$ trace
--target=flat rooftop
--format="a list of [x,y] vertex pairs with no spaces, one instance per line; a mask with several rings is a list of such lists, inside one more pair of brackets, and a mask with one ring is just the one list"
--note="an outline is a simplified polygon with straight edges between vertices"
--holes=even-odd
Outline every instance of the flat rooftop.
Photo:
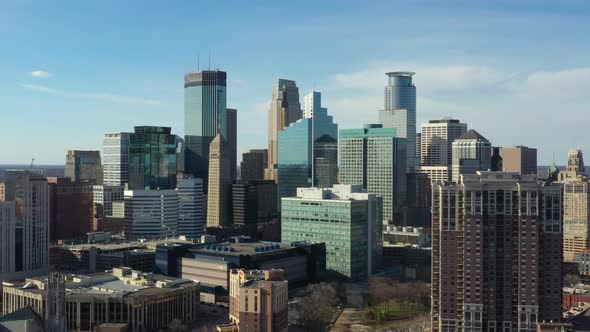
[[76,251],[81,251],[88,250],[93,247],[99,250],[104,251],[112,251],[136,249],[150,249],[155,250],[157,246],[161,244],[172,243],[182,243],[193,244],[194,242],[190,240],[186,240],[178,238],[170,238],[166,239],[162,239],[145,241],[120,241],[105,243],[93,243],[71,244],[70,245],[66,244],[57,247],[60,248]]
[[192,250],[193,252],[202,253],[218,253],[228,255],[237,256],[247,254],[255,254],[287,249],[292,247],[290,245],[281,243],[258,241],[252,242],[242,242],[238,243],[230,242],[221,242],[206,244]]

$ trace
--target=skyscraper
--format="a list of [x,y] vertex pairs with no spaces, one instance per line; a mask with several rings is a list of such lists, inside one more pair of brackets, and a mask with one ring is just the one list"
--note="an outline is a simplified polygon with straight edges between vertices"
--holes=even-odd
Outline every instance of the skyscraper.
[[567,170],[559,172],[558,177],[560,181],[563,181],[571,179],[575,179],[585,174],[585,170],[582,151],[579,149],[570,149],[568,152],[568,157],[566,169]]
[[[312,170],[313,174],[313,186],[320,187],[329,188],[337,183],[338,163],[338,152],[337,127],[336,128],[336,134],[327,132],[316,135],[316,130],[326,130],[321,127],[321,122],[312,121],[312,130],[315,138],[313,143],[312,158],[314,165]],[[327,117],[327,108],[321,107],[321,93],[314,91],[304,97],[304,118]]]
[[588,181],[582,181],[581,179],[576,181],[574,180],[564,183],[563,223],[563,260],[571,262],[575,260],[575,255],[585,250],[590,249],[590,187]]
[[229,145],[222,135],[218,134],[211,143],[209,159],[209,189],[207,199],[207,220],[206,227],[228,226],[231,222],[231,186],[232,182],[230,176],[230,160],[229,155],[230,149]]
[[412,76],[416,74],[413,72],[390,72],[385,74],[388,76],[388,84],[385,88],[384,109],[379,114],[379,119],[384,128],[395,128],[397,137],[403,138],[407,138],[407,150],[406,148],[407,157],[406,166],[409,171],[413,171],[416,163],[416,88],[412,81]]
[[259,223],[269,222],[278,216],[277,201],[277,184],[271,180],[238,180],[232,186],[232,192],[233,220],[234,224],[248,226],[254,230]]
[[16,221],[15,202],[0,202],[0,280],[12,279],[5,277],[16,271],[16,265],[15,265],[17,246],[16,248]]
[[439,120],[430,120],[429,123],[421,125],[421,130],[420,141],[417,146],[421,150],[420,155],[421,156],[420,163],[419,172],[427,174],[430,180],[435,181],[446,181],[451,180],[452,152],[452,142],[467,131],[467,124],[462,123],[458,120],[452,119],[443,119]]
[[499,155],[502,161],[502,170],[510,172],[517,172],[521,174],[537,174],[537,149],[524,146],[516,146],[512,147],[503,147],[499,148]]
[[268,149],[254,149],[242,154],[242,161],[240,165],[240,179],[248,181],[249,180],[255,180],[264,179],[264,170],[267,166],[268,162]]
[[491,169],[491,143],[484,137],[476,131],[472,129],[459,137],[452,143],[452,180],[457,182],[462,174],[474,174],[478,171],[486,171]]
[[91,181],[98,185],[102,184],[103,178],[103,171],[101,162],[100,151],[68,150],[66,157],[65,170],[65,177],[69,177],[74,181]]
[[268,114],[268,164],[265,170],[265,179],[271,179],[277,181],[278,177],[277,172],[279,160],[278,154],[279,138],[279,132],[297,120],[301,119],[302,115],[301,107],[299,99],[299,90],[294,81],[282,79],[279,79],[273,88],[272,97]]
[[[316,104],[311,117],[306,117],[290,125],[279,133],[278,167],[279,191],[279,197],[288,197],[296,194],[296,188],[301,187],[317,186],[318,182],[316,175],[316,166],[320,158],[324,158],[319,167],[335,168],[337,164],[337,144],[338,126],[334,122],[332,116],[327,114],[327,109],[320,106],[321,96],[319,92],[313,92]],[[330,182],[329,178],[321,180],[325,183]],[[329,176],[329,172],[320,172]]]
[[129,165],[129,182],[128,189],[132,190],[175,189],[176,185],[176,157],[177,141],[176,136],[171,134],[171,127],[136,126],[134,133],[130,134]]
[[47,177],[51,193],[51,232],[50,237],[51,241],[85,238],[88,232],[93,231],[93,186],[91,182],[72,182],[70,178],[65,178]]
[[193,239],[196,239],[205,233],[205,223],[203,195],[203,183],[202,179],[198,179],[185,177],[178,180],[178,186],[176,190],[178,197],[178,235]]
[[326,243],[326,268],[353,280],[359,280],[366,279],[379,268],[382,253],[382,197],[364,192],[361,186],[343,185],[336,185],[332,188],[298,188],[296,197],[288,197],[282,198],[281,219],[281,242],[293,242],[306,240]]
[[480,171],[475,174],[462,175],[459,183],[434,183],[433,188],[432,223],[432,331],[465,331],[469,330],[508,331],[535,331],[537,321],[560,321],[562,313],[562,298],[561,253],[562,237],[561,221],[562,198],[560,186],[539,183],[534,175],[521,175],[517,173]]
[[227,138],[226,84],[226,72],[215,70],[204,70],[187,73],[184,78],[184,120],[186,152],[185,157],[185,173],[204,180],[204,188],[207,188],[208,172],[209,146],[219,130],[223,136]]
[[237,109],[233,109],[227,108],[227,134],[226,139],[228,143],[229,148],[230,166],[230,177],[233,183],[237,178]]
[[121,186],[127,184],[129,179],[128,175],[129,159],[129,139],[130,133],[121,132],[123,133],[105,133],[103,140],[103,151],[102,155],[103,169],[103,184],[107,186]]
[[379,124],[365,125],[364,129],[340,129],[339,146],[340,167],[339,172],[340,184],[361,185],[369,192],[383,197],[383,219],[393,221],[398,224],[403,224],[403,213],[402,208],[406,206],[407,195],[406,170],[406,139],[396,137],[396,130],[392,128],[384,128]]
[[124,190],[124,226],[125,238],[129,239],[156,238],[163,238],[176,236],[178,229],[178,196],[176,190]]

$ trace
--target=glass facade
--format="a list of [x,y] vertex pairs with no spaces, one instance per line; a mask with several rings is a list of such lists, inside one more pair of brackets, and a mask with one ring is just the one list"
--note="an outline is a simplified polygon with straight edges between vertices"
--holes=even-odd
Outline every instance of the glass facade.
[[173,189],[176,187],[176,156],[177,136],[171,134],[171,128],[167,127],[153,127],[143,126],[141,127],[135,127],[135,132],[130,134],[129,163],[129,189],[136,190]]

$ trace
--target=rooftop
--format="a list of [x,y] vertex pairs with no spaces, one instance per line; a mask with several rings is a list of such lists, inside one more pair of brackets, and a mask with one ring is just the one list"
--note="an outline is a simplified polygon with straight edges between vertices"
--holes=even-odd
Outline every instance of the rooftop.
[[254,241],[252,242],[220,242],[207,244],[193,250],[193,252],[208,253],[222,253],[225,255],[237,256],[246,254],[261,253],[291,248],[288,244],[260,241]]
[[389,72],[385,74],[390,77],[407,76],[412,76],[416,74],[415,72],[405,71],[397,71],[393,72]]
[[476,131],[472,129],[470,130],[469,130],[458,138],[456,139],[459,140],[483,140],[487,141],[487,139],[481,135],[481,134]]
[[94,247],[98,250],[103,251],[117,251],[139,249],[148,249],[155,250],[158,245],[170,243],[185,243],[190,244],[194,243],[193,241],[179,238],[168,238],[166,239],[162,239],[146,241],[135,241],[127,242],[123,240],[119,241],[115,240],[110,243],[97,243],[65,244],[59,247],[61,248],[76,251],[84,251]]

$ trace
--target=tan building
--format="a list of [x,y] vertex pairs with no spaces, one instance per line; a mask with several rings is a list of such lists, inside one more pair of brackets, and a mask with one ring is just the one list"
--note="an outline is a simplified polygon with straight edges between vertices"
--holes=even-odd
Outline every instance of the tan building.
[[537,149],[524,146],[516,146],[512,147],[503,147],[499,148],[499,154],[502,160],[502,170],[508,172],[517,172],[521,174],[537,174]]
[[264,271],[256,270],[251,270],[233,269],[230,273],[230,291],[229,289],[230,302],[229,317],[231,322],[237,327],[237,331],[260,332],[280,332],[288,330],[288,283],[284,278],[284,270],[268,270]]
[[451,167],[443,165],[439,166],[426,166],[422,165],[417,167],[416,171],[420,173],[425,173],[428,177],[428,182],[438,182],[449,181],[451,176]]
[[230,224],[231,218],[229,212],[231,208],[231,187],[232,181],[230,175],[229,145],[220,133],[213,140],[210,145],[209,164],[209,174],[207,204],[207,216],[206,227],[211,227],[226,226]]
[[564,228],[563,251],[564,261],[575,262],[575,254],[590,248],[590,204],[589,183],[585,181],[578,181],[574,182],[568,182],[564,183]]
[[5,184],[1,182],[0,183],[0,202],[4,202],[5,200]]
[[[173,320],[191,321],[198,318],[199,306],[199,283],[187,280],[158,275],[146,274],[126,268],[116,268],[109,272],[86,275],[68,275],[66,282],[66,330],[93,331],[103,323],[124,323],[129,325],[129,331],[151,331],[168,327]],[[3,283],[3,313],[9,313],[30,305],[41,316],[46,316],[47,290],[47,277],[25,279],[23,282]]]
[[578,149],[570,149],[568,153],[568,159],[566,169],[567,170],[559,172],[558,177],[559,181],[563,181],[580,178],[585,175],[585,170],[582,151]]

